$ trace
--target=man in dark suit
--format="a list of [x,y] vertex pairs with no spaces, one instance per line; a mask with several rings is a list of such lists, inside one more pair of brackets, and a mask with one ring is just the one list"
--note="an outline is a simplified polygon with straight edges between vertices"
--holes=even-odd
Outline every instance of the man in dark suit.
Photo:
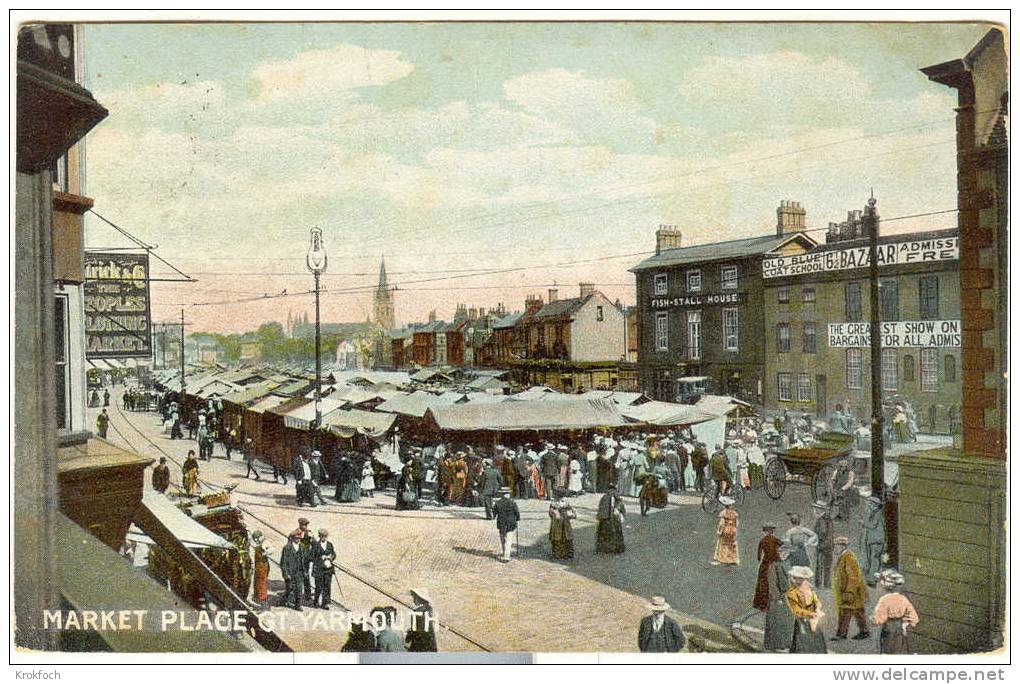
[[326,505],[321,493],[320,484],[327,480],[326,470],[321,460],[321,452],[316,450],[312,452],[309,464],[311,477],[308,486],[308,492],[309,502],[312,506],[316,506],[320,504]]
[[280,564],[285,584],[285,604],[290,606],[293,610],[301,611],[301,597],[303,570],[303,554],[299,548],[301,534],[298,530],[289,535],[288,541],[281,554]]
[[520,449],[514,461],[514,466],[516,475],[514,479],[515,487],[514,497],[523,499],[530,498],[530,486],[531,478],[528,463],[528,450],[524,449]]
[[494,503],[496,524],[499,532],[502,549],[502,562],[506,563],[510,561],[510,553],[513,543],[506,538],[510,532],[516,530],[520,515],[519,509],[515,501],[510,498],[509,488],[504,487],[500,489],[502,497]]
[[480,490],[480,494],[482,498],[487,520],[491,520],[493,516],[493,499],[499,492],[503,485],[502,478],[500,474],[493,466],[491,461],[487,460],[485,462]]
[[551,444],[547,444],[545,449],[540,456],[540,469],[547,500],[553,500],[556,484],[560,469],[556,452]]
[[309,527],[310,522],[307,518],[301,517],[298,521],[299,527],[295,532],[300,535],[299,542],[299,547],[301,554],[302,566],[301,583],[302,581],[303,599],[306,602],[311,602],[313,597],[312,587],[310,575],[311,570],[311,566],[313,562],[312,551],[313,540],[311,531]]
[[671,608],[662,596],[656,596],[651,599],[650,606],[652,614],[643,618],[639,628],[638,643],[640,652],[661,653],[675,653],[682,650],[687,640],[680,625],[665,613]]
[[312,562],[312,574],[315,584],[313,606],[328,609],[331,596],[331,586],[334,570],[334,564],[336,557],[334,545],[328,539],[328,531],[324,529],[318,529],[318,541],[312,544],[310,551]]
[[296,492],[296,504],[300,507],[307,503],[312,503],[311,498],[309,495],[311,475],[311,467],[309,462],[307,453],[295,454],[292,464],[292,468],[295,480]]

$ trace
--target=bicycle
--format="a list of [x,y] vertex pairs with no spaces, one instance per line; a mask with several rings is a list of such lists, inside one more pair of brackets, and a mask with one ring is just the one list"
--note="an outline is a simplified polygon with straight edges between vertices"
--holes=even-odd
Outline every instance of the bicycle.
[[[719,488],[713,484],[704,491],[701,504],[704,511],[710,514],[716,514],[724,507],[719,500]],[[744,499],[745,491],[740,483],[734,481],[725,495],[728,496],[734,500],[734,506],[740,506]]]

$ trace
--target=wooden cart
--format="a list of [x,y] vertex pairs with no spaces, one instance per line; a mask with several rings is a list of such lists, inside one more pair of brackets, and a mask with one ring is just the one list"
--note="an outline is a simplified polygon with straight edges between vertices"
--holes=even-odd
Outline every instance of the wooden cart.
[[836,432],[824,432],[819,436],[819,440],[807,447],[790,448],[777,451],[776,456],[767,461],[764,472],[765,492],[772,499],[776,500],[781,498],[788,484],[810,484],[814,501],[829,500],[831,482],[839,459],[850,454],[853,448],[853,436]]

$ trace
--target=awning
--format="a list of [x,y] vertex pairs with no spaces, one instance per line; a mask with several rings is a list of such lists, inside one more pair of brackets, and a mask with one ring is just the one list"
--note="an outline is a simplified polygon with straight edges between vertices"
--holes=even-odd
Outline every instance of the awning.
[[436,426],[441,430],[458,431],[495,431],[499,432],[533,430],[571,430],[607,427],[618,427],[628,424],[614,403],[609,400],[573,398],[556,401],[534,401],[491,403],[487,404],[468,403],[430,406],[428,412]]
[[718,416],[692,406],[667,402],[651,401],[643,404],[631,406],[621,406],[620,411],[625,417],[634,421],[656,426],[692,425],[714,419]]
[[[235,548],[230,542],[206,528],[182,511],[164,496],[148,489],[143,493],[142,502],[174,535],[189,548],[218,548],[227,550]],[[133,523],[128,533],[128,539],[150,545],[154,544],[153,540],[146,535]]]
[[393,425],[396,419],[396,415],[352,409],[354,410],[337,410],[323,418],[323,428],[337,435],[348,439],[357,433],[378,440],[384,437]]

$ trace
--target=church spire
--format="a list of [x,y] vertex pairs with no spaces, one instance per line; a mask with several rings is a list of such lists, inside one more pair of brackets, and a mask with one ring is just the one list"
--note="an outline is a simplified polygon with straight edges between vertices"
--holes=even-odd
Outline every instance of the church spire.
[[388,289],[387,280],[384,257],[381,257],[378,288],[379,290],[383,290]]
[[379,282],[374,297],[373,316],[374,322],[380,326],[383,330],[392,330],[395,326],[392,290],[388,284],[386,275],[384,258],[381,258],[379,274]]

